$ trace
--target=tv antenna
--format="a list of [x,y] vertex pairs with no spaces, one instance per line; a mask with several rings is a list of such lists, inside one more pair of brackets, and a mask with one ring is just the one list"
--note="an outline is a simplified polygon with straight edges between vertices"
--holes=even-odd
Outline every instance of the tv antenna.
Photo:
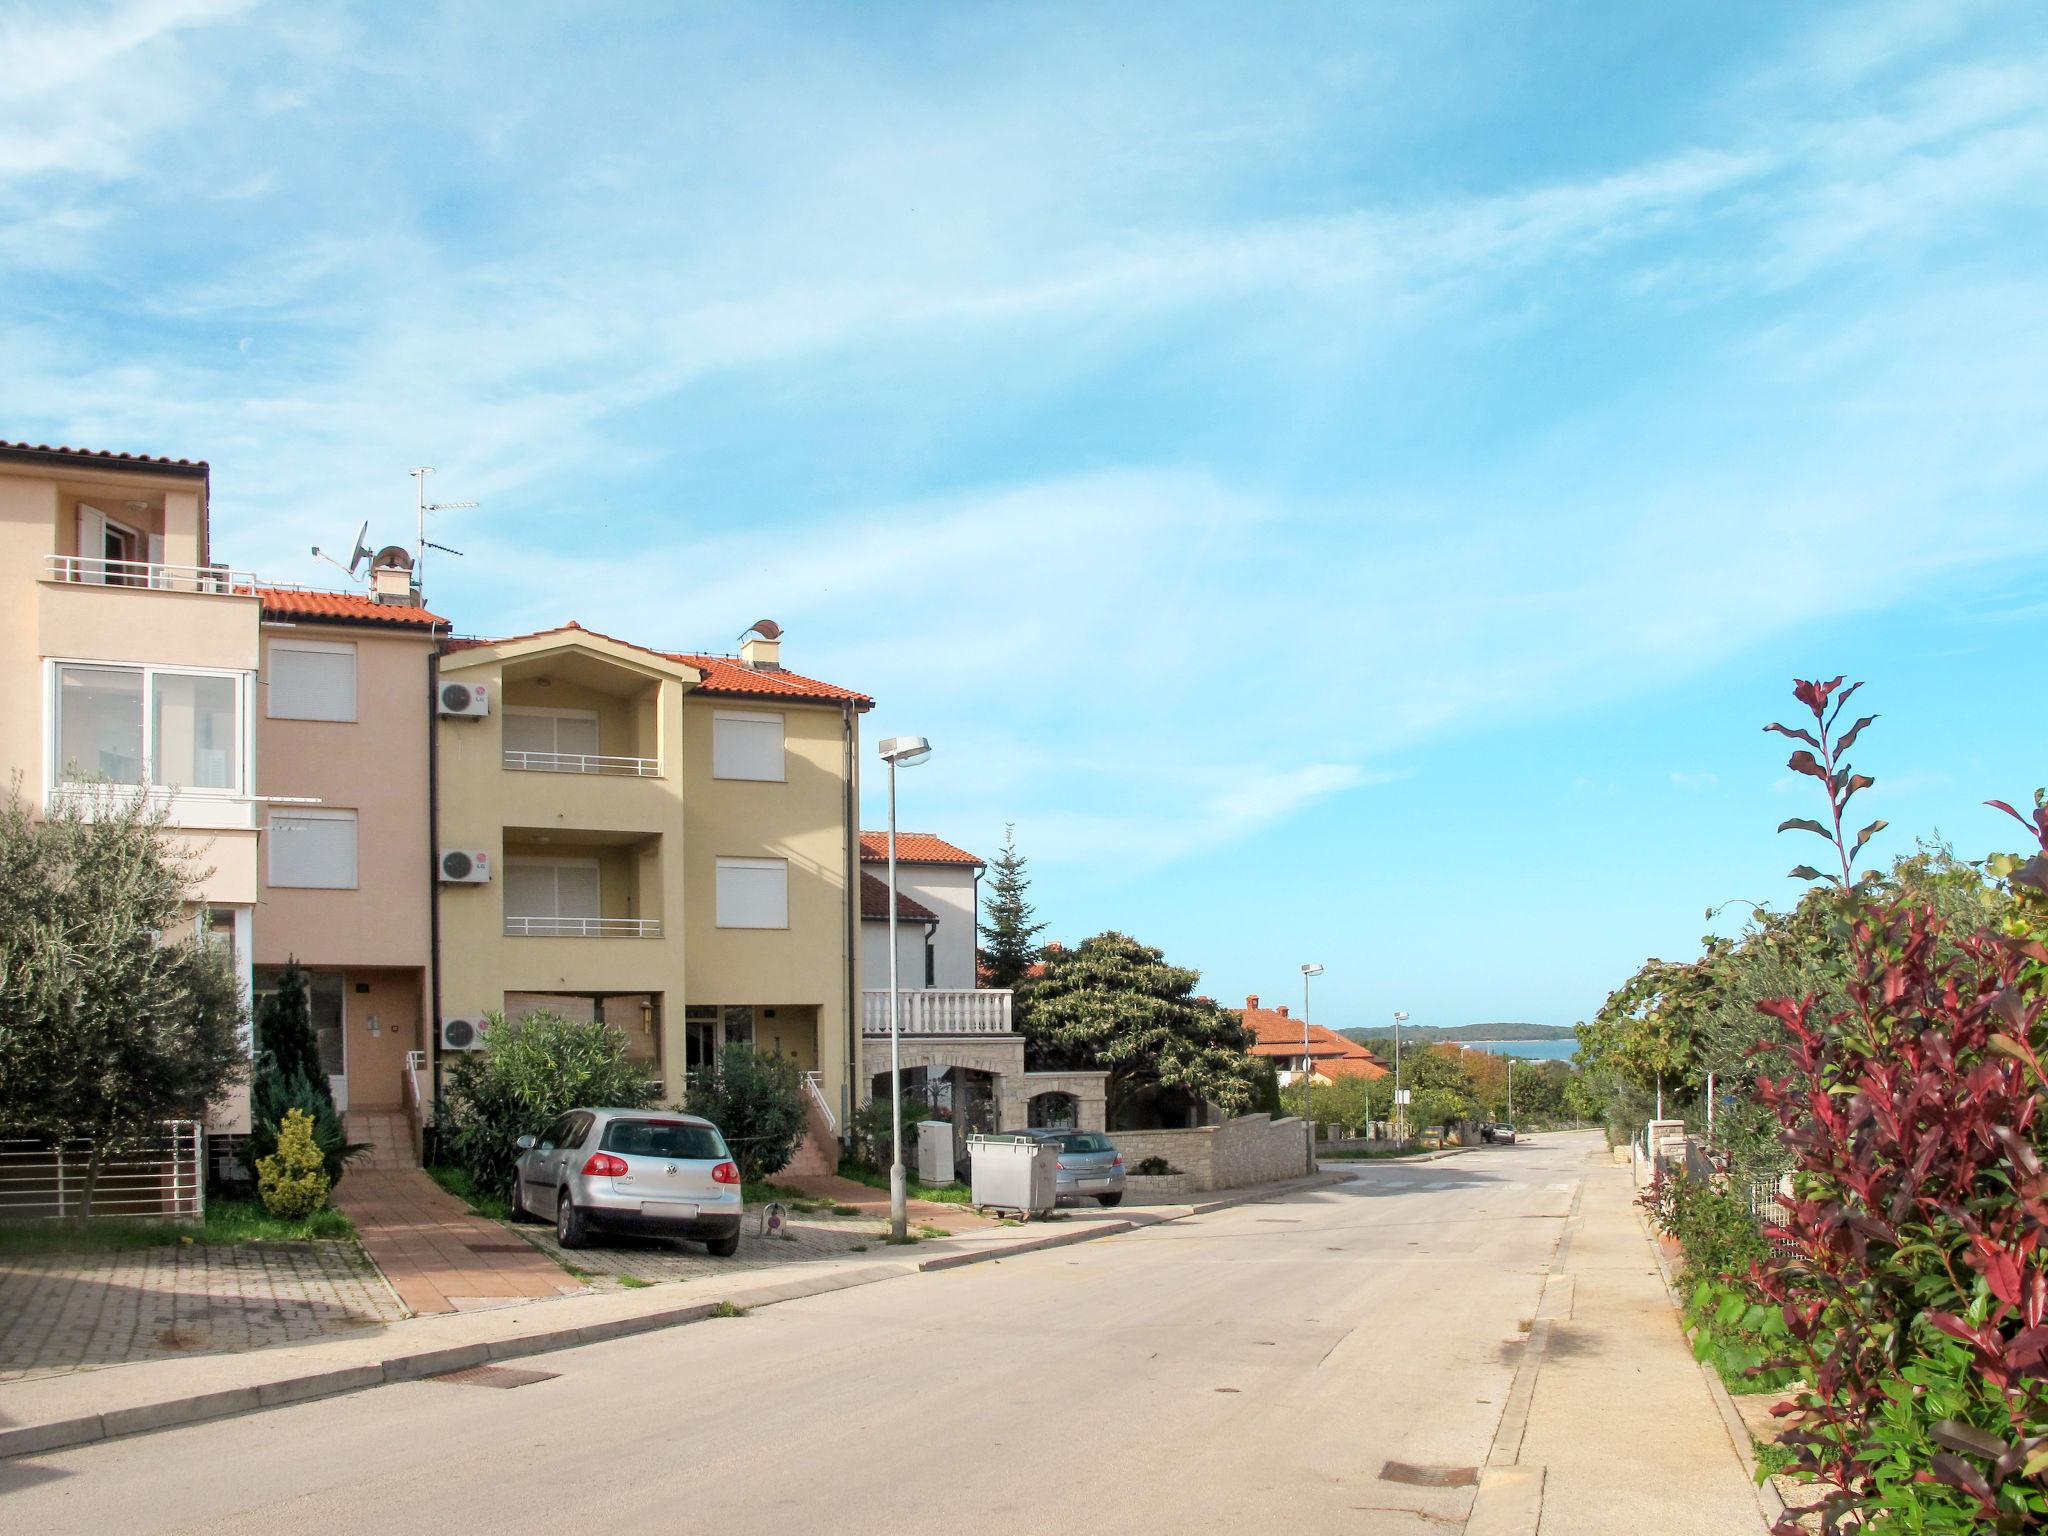
[[480,504],[474,501],[426,502],[425,495],[426,476],[436,472],[432,466],[420,466],[409,472],[416,482],[417,520],[417,538],[412,583],[416,591],[423,589],[424,552],[431,548],[460,558],[463,552],[448,546],[428,540],[425,533],[425,518],[428,513],[449,510],[476,508]]
[[366,543],[367,523],[365,519],[354,539],[350,556],[347,565],[325,553],[318,545],[311,548],[311,555],[343,570],[350,579],[354,581],[363,562],[371,557],[372,552]]

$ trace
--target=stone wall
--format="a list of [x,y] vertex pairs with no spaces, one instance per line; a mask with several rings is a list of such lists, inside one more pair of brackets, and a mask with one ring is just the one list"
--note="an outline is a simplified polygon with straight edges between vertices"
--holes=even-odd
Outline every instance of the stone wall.
[[1234,1118],[1220,1125],[1178,1130],[1116,1131],[1108,1133],[1123,1155],[1127,1171],[1146,1158],[1161,1157],[1185,1178],[1184,1189],[1189,1193],[1231,1189],[1303,1175],[1306,1165],[1305,1133],[1300,1119],[1292,1117],[1276,1121],[1261,1113]]

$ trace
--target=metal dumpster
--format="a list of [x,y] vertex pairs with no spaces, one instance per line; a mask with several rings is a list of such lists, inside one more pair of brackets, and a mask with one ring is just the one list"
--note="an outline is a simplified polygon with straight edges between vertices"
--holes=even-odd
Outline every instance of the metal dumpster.
[[928,1185],[950,1184],[956,1177],[954,1165],[954,1128],[949,1121],[929,1120],[917,1124],[917,1168],[919,1180]]
[[972,1203],[979,1209],[1015,1210],[1025,1217],[1049,1214],[1057,1205],[1057,1165],[1060,1149],[1057,1141],[1020,1136],[977,1135],[969,1137]]

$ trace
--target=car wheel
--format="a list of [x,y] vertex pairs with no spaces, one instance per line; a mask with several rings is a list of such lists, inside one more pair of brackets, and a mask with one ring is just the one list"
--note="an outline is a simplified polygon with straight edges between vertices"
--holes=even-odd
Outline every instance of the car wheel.
[[706,1247],[709,1254],[714,1257],[729,1258],[737,1254],[740,1235],[736,1232],[728,1236],[707,1240]]
[[522,1180],[520,1173],[515,1169],[511,1177],[508,1201],[510,1221],[516,1224],[527,1219],[528,1213],[523,1203]]
[[556,1217],[556,1235],[559,1245],[565,1249],[579,1249],[585,1244],[587,1226],[584,1214],[575,1206],[569,1190],[564,1187],[558,1195]]
[[1119,1205],[1124,1197],[1122,1192],[1107,1194],[1098,1196],[1100,1206],[1104,1208],[1113,1208]]

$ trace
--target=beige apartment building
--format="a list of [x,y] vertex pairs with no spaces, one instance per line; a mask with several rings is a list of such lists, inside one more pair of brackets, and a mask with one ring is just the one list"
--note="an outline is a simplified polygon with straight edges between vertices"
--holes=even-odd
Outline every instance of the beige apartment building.
[[[203,873],[192,891],[221,940],[232,945],[246,988],[253,951],[253,920],[260,893],[258,841],[262,818],[255,725],[260,661],[260,602],[251,577],[214,564],[208,542],[209,471],[206,463],[21,444],[0,444],[0,733],[0,766],[38,809],[88,779],[138,791],[160,805]],[[217,1130],[246,1128],[246,1095],[216,1109]]]
[[441,1043],[444,1051],[481,1047],[482,1018],[497,1011],[513,1018],[541,1008],[613,1022],[672,1098],[729,1043],[783,1052],[810,1074],[824,1130],[843,1125],[852,1101],[849,1062],[858,1060],[858,731],[867,696],[782,669],[778,629],[766,623],[749,632],[737,657],[655,651],[571,625],[507,639],[447,641],[436,681]]
[[432,1009],[432,929],[435,858],[429,815],[433,715],[432,670],[446,623],[420,605],[404,550],[390,549],[377,556],[368,593],[310,592],[263,586],[257,745],[267,783],[288,789],[291,798],[268,806],[253,947],[255,993],[265,994],[288,959],[305,967],[315,1032],[336,1105],[358,1118],[423,1106],[432,1089],[424,1067]]

